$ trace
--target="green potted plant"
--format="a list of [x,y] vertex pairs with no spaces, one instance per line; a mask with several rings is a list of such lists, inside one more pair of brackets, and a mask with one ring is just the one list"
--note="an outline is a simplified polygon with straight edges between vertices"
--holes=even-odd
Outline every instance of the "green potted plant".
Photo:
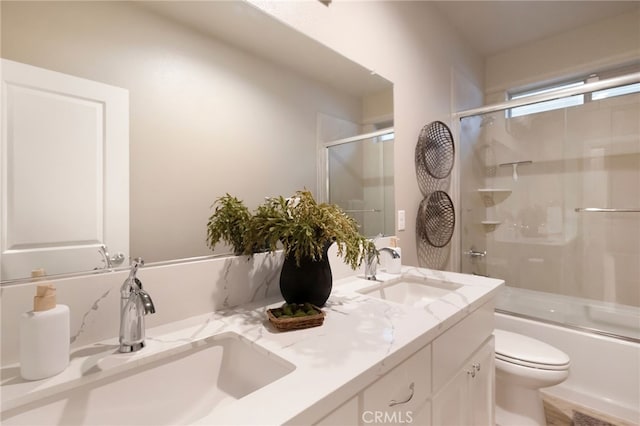
[[265,247],[267,251],[273,252],[282,248],[285,258],[280,278],[280,289],[287,303],[311,303],[317,306],[323,306],[328,298],[332,287],[332,276],[327,252],[332,243],[336,242],[339,255],[343,257],[344,261],[355,270],[367,257],[378,254],[374,244],[359,232],[357,223],[336,205],[327,203],[317,203],[309,190],[297,191],[291,198],[277,197],[268,199],[255,210],[253,214],[248,213],[242,202],[228,195],[217,200],[216,209],[209,220],[207,241],[211,249],[221,238],[235,246],[235,241],[243,242],[242,250],[235,250],[240,254],[251,254],[255,247]]
[[264,241],[271,253],[282,246],[285,258],[280,279],[281,292],[287,303],[302,303],[309,302],[318,306],[323,306],[328,298],[332,287],[332,276],[327,253],[332,243],[337,243],[338,253],[354,270],[369,256],[377,254],[374,244],[359,233],[357,222],[336,205],[327,203],[317,203],[310,191],[301,189],[288,199],[282,197],[270,198],[257,208],[251,220],[247,242]]
[[209,248],[213,250],[216,244],[221,240],[233,247],[235,256],[245,253],[246,248],[248,244],[246,238],[251,220],[251,214],[249,210],[242,201],[228,194],[218,198],[211,207],[215,207],[213,214],[209,217],[207,225],[207,244]]

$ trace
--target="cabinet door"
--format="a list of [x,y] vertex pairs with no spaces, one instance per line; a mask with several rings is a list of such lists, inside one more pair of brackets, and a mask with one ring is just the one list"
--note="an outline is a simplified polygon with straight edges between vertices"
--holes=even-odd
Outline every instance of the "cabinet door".
[[469,413],[469,393],[468,386],[469,376],[467,371],[464,369],[458,372],[451,381],[438,392],[433,399],[433,415],[432,424],[440,426],[461,426],[470,424]]
[[477,350],[467,359],[463,366],[454,376],[433,398],[433,424],[440,426],[459,426],[470,425],[477,426],[494,424],[494,345],[492,336]]
[[494,327],[494,307],[492,302],[487,302],[468,316],[453,326],[435,339],[433,343],[433,363],[435,367],[433,373],[433,388],[435,393],[442,388],[459,370],[468,368],[469,357],[477,351],[492,335]]
[[488,342],[479,349],[473,357],[473,362],[480,366],[476,370],[476,375],[469,382],[470,384],[469,391],[471,411],[470,416],[472,425],[491,425],[495,424],[495,374],[494,341],[492,336]]

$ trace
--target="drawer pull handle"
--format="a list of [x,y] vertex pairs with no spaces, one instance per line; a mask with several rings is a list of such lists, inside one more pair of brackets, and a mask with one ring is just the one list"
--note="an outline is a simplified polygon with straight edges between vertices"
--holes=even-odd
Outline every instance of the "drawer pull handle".
[[391,407],[397,405],[404,404],[410,401],[412,398],[414,394],[414,382],[413,382],[409,385],[410,393],[407,398],[401,401],[391,400],[388,405]]

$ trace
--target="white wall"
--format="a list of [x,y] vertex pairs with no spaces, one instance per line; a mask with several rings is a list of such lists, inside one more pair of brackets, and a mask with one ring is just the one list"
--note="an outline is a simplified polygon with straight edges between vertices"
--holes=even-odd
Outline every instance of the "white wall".
[[131,256],[143,256],[147,262],[211,254],[205,244],[206,224],[212,202],[226,192],[241,197],[251,208],[262,201],[264,196],[287,195],[304,187],[316,192],[316,132],[318,111],[359,124],[362,112],[362,99],[345,95],[271,63],[263,61],[200,33],[149,12],[129,2],[2,2],[2,57],[126,88],[130,91],[131,191]]
[[580,74],[597,71],[615,64],[623,64],[640,60],[640,6],[636,12],[627,13],[526,44],[486,58],[485,79],[485,90],[489,103],[504,101],[503,92],[506,90]]
[[396,208],[407,211],[406,231],[397,232],[403,255],[403,264],[417,265],[415,233],[415,217],[422,197],[417,184],[414,165],[414,153],[416,141],[422,127],[436,119],[450,123],[450,113],[461,105],[478,106],[476,96],[471,102],[464,98],[471,92],[456,90],[469,84],[474,87],[482,86],[482,59],[466,45],[434,7],[427,2],[401,2],[335,1],[328,8],[317,1],[290,2],[251,0],[257,6],[338,52],[385,77],[394,83],[394,124],[396,137],[394,145],[395,195]]
[[383,122],[393,122],[393,87],[388,90],[385,90],[365,96],[363,99],[363,114],[362,123],[365,124],[363,131],[364,133],[382,128],[380,125],[374,126],[376,124]]

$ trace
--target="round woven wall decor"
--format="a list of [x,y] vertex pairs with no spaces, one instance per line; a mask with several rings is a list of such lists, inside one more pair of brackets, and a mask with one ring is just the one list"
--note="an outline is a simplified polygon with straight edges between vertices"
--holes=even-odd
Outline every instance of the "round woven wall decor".
[[454,149],[453,138],[450,130],[443,122],[435,121],[423,127],[419,136],[416,148],[416,168],[418,176],[424,175],[425,172],[432,177],[438,179],[446,178],[451,172],[453,166],[455,153]]
[[[416,175],[418,186],[423,197],[426,197],[433,192],[437,190],[447,191],[450,185],[451,175],[444,179],[436,179],[429,175],[423,167],[416,167]],[[416,150],[416,158],[418,158],[418,153]]]
[[438,190],[433,192],[420,203],[417,219],[417,229],[419,236],[427,241],[432,247],[443,247],[449,243],[453,234],[455,223],[455,212],[453,204],[450,198],[446,192]]

